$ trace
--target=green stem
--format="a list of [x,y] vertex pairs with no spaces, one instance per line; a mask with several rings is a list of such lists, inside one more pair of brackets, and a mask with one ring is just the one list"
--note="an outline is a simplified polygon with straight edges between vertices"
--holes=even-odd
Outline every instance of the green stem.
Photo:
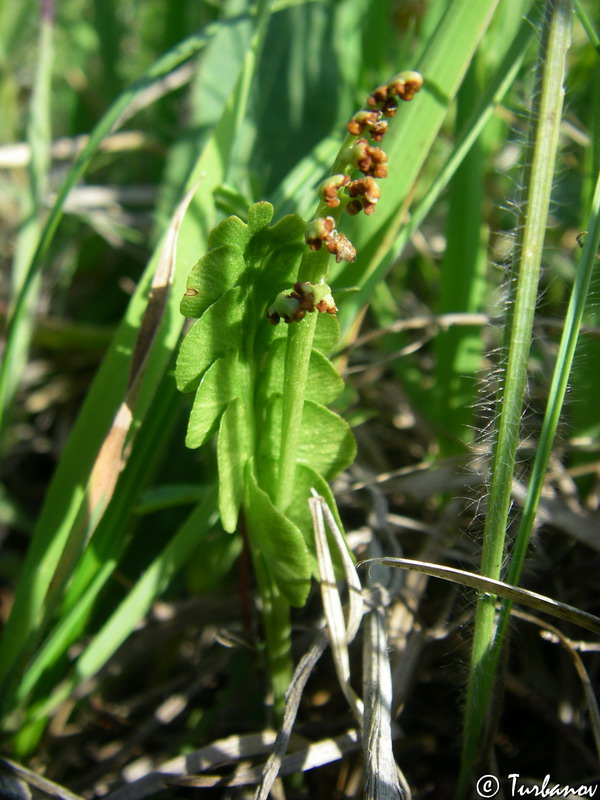
[[[317,313],[311,313],[301,322],[289,325],[286,346],[282,403],[282,421],[278,472],[274,503],[280,511],[285,512],[292,499],[295,480],[297,454],[312,346],[317,322]],[[263,616],[276,719],[281,719],[285,703],[285,696],[292,674],[290,618],[288,604],[280,594],[259,554],[255,557],[255,568],[263,605]],[[316,252],[307,248],[302,259],[298,275],[299,280],[319,283],[326,280],[330,252],[323,248]],[[349,173],[353,170],[347,160],[347,150],[356,140],[357,136],[347,135],[335,160],[330,174]],[[343,203],[333,210],[320,201],[314,218],[332,215],[337,223],[345,207]]]
[[[302,421],[302,416],[308,371],[317,318],[316,313],[309,315],[299,323],[290,325],[287,340],[282,405],[282,423],[278,479],[275,496],[275,505],[284,512],[291,501],[295,480],[296,456]],[[312,251],[307,248],[300,265],[298,277],[300,281],[319,283],[326,280],[330,253],[324,248],[318,251]],[[354,168],[348,164],[347,153],[358,137],[348,134],[345,139],[336,157],[330,173],[332,175],[341,173],[350,174]],[[320,201],[314,218],[332,216],[337,223],[345,207],[344,203],[333,210],[324,203]]]
[[[512,585],[518,585],[526,556],[544,483],[545,476],[564,401],[592,275],[600,242],[600,174],[597,180],[587,234],[566,316],[548,400],[528,489],[506,581]],[[505,639],[508,622],[513,604],[512,600],[504,600],[499,616],[490,662],[490,679],[494,679]]]
[[[519,258],[515,299],[509,317],[507,336],[508,358],[504,382],[497,400],[499,419],[493,456],[491,485],[485,524],[481,572],[484,576],[499,579],[503,559],[515,462],[527,376],[527,365],[531,343],[542,252],[550,199],[561,117],[566,53],[569,46],[572,14],[572,0],[547,0],[546,10],[532,115],[533,123],[526,156],[530,161],[523,183],[527,193],[523,210],[522,231],[516,253]],[[462,799],[467,795],[472,773],[482,753],[481,739],[494,680],[493,651],[496,597],[487,595],[478,600],[465,717],[462,763],[457,796]]]
[[[275,720],[278,725],[283,718],[285,706],[285,697],[293,675],[293,662],[291,654],[291,634],[290,607],[280,592],[275,582],[262,564],[257,569],[257,576],[264,572],[265,582],[258,578],[263,606],[263,618],[266,644],[273,697],[273,707]],[[262,562],[262,556],[256,560]]]
[[[253,533],[249,526],[246,528],[255,575],[261,600],[267,663],[273,698],[273,708],[276,726],[282,721],[285,705],[285,696],[293,674],[293,662],[291,654],[291,635],[290,606],[280,592],[273,578],[262,553],[253,540]],[[243,514],[239,520],[242,527],[247,526]]]
[[301,422],[310,357],[317,319],[316,314],[312,314],[300,324],[290,326],[287,339],[282,407],[282,422],[279,472],[275,503],[280,510],[285,511],[291,499],[295,478],[297,444]]

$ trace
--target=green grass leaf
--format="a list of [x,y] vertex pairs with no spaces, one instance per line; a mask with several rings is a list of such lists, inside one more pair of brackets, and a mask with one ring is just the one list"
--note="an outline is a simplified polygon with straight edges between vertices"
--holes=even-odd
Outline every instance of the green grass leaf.
[[[131,356],[147,302],[148,291],[162,251],[161,242],[138,284],[112,345],[101,366],[64,451],[41,512],[20,578],[11,615],[0,643],[0,683],[6,690],[1,693],[6,706],[12,703],[12,693],[6,687],[17,679],[26,659],[36,647],[44,632],[47,591],[60,592],[61,586],[53,583],[56,567],[67,552],[83,540],[88,544],[99,523],[89,491],[90,477],[117,410],[125,397]],[[195,160],[189,166],[187,187],[194,187],[202,175],[202,183],[181,226],[178,243],[178,267],[163,319],[146,360],[144,378],[139,390],[131,430],[135,433],[152,404],[179,338],[183,321],[177,310],[189,264],[196,261],[206,242],[205,226],[214,218],[213,191],[223,181],[236,137],[237,116],[248,100],[248,75],[252,74],[265,20],[261,17],[258,30],[245,53],[240,53],[240,76],[218,123]],[[88,143],[70,171],[58,197],[29,270],[13,320],[15,325],[27,299],[31,281],[35,277],[60,219],[66,195],[88,166],[101,141],[133,99],[156,78],[165,74],[206,44],[220,27],[220,23],[183,42],[156,62],[141,80],[119,98],[97,126]],[[235,25],[237,21],[229,20],[224,25]],[[133,447],[134,434],[128,442]]]
[[[48,698],[32,707],[29,719],[33,721],[42,719],[68,697],[75,688],[95,675],[131,633],[139,621],[150,609],[153,602],[165,589],[174,576],[183,566],[216,521],[216,487],[212,487],[203,500],[194,510],[161,552],[152,562],[124,599],[82,652],[69,675]],[[61,650],[60,646],[55,654],[48,650],[48,656],[57,655]],[[75,608],[71,616],[76,616],[79,612]],[[50,639],[49,646],[55,644]]]
[[[367,226],[357,222],[345,223],[345,229],[357,250],[357,260],[351,264],[341,264],[335,268],[332,279],[335,285],[361,287],[360,291],[348,294],[340,305],[340,319],[344,334],[361,309],[370,298],[376,285],[385,276],[385,271],[376,271],[380,262],[390,251],[391,244],[405,222],[404,205],[411,192],[470,63],[473,55],[491,19],[497,5],[497,0],[484,0],[474,3],[469,0],[454,0],[446,9],[438,27],[428,43],[427,50],[414,66],[423,75],[424,85],[417,100],[401,107],[386,137],[386,149],[389,161],[389,176],[386,182],[382,182],[382,196],[372,220]],[[391,262],[386,262],[388,270]]]
[[[64,205],[69,193],[88,168],[102,141],[115,127],[138,97],[156,80],[166,75],[205,46],[225,26],[245,23],[247,17],[234,20],[227,20],[212,25],[182,42],[151,65],[143,76],[121,94],[95,127],[86,144],[65,178],[47,221],[41,233],[35,250],[19,284],[19,289],[8,325],[5,356],[0,367],[0,411],[4,422],[11,402],[11,387],[14,383],[15,361],[21,334],[21,325],[25,323],[30,302],[31,291],[35,291],[35,281],[64,212]],[[223,165],[221,159],[215,159],[211,172]],[[220,145],[222,151],[228,147],[226,138]]]

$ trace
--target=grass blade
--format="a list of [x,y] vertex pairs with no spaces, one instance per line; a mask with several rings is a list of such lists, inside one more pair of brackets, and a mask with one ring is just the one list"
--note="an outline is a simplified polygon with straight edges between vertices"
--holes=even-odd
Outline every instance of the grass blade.
[[48,219],[41,233],[35,250],[21,280],[12,311],[7,324],[4,358],[0,366],[0,434],[4,428],[11,399],[11,388],[20,373],[15,362],[17,351],[23,351],[19,344],[20,331],[30,306],[31,293],[35,288],[35,281],[41,270],[45,256],[63,215],[65,202],[70,192],[85,173],[105,136],[115,131],[124,120],[124,115],[139,95],[147,89],[152,83],[168,74],[180,64],[193,56],[208,43],[223,25],[234,25],[247,20],[247,15],[208,25],[206,29],[186,39],[156,61],[141,78],[121,94],[97,124],[84,147],[71,167],[59,192]]
[[217,489],[215,485],[177,532],[161,554],[155,559],[125,598],[78,658],[70,676],[61,683],[47,700],[33,707],[27,723],[32,723],[46,716],[72,693],[75,688],[95,675],[133,630],[139,621],[150,609],[156,597],[162,593],[216,521],[216,505]]
[[388,251],[404,221],[404,208],[415,182],[465,74],[479,42],[489,23],[497,5],[496,0],[486,0],[475,4],[464,0],[459,0],[449,5],[423,56],[415,67],[423,76],[425,83],[418,102],[402,107],[388,135],[390,144],[388,148],[390,175],[387,183],[382,188],[382,196],[374,217],[374,225],[364,226],[355,225],[349,226],[348,236],[357,248],[358,260],[335,273],[335,284],[341,286],[360,286],[361,290],[348,295],[339,306],[343,335],[371,296],[374,286],[382,277],[381,273],[371,280],[374,268]]
[[[50,154],[52,137],[50,116],[53,52],[54,20],[44,9],[40,21],[38,56],[33,94],[31,98],[27,136],[30,152],[28,195],[23,205],[23,220],[16,243],[12,275],[12,296],[18,296],[27,280],[27,270],[38,243],[42,226],[45,199],[48,188],[48,176],[51,158]],[[14,330],[14,346],[5,350],[0,368],[6,375],[5,397],[0,399],[0,437],[2,429],[1,419],[3,411],[12,405],[29,349],[33,326],[34,311],[39,291],[39,280],[36,279],[29,294],[20,323]]]
[[[441,267],[438,313],[466,312],[475,313],[482,311],[487,287],[487,236],[482,217],[484,190],[484,152],[482,142],[478,139],[473,145],[455,174],[450,185],[445,254]],[[434,417],[440,429],[440,455],[450,455],[464,451],[463,441],[472,429],[475,376],[480,368],[484,346],[481,327],[454,326],[439,333],[435,341],[437,364],[437,376],[434,392]],[[475,105],[482,89],[482,76],[475,59],[465,78],[457,97],[457,125],[459,129],[469,117],[469,109]],[[424,397],[424,409],[429,405]]]
[[[40,635],[48,590],[63,552],[69,548],[74,537],[81,535],[78,529],[82,515],[87,529],[98,524],[90,512],[89,479],[98,452],[126,390],[126,377],[135,334],[140,325],[146,304],[146,295],[161,249],[160,244],[131,302],[124,321],[102,366],[72,434],[39,519],[21,576],[13,610],[0,645],[0,680],[15,680],[13,665],[22,661],[26,652],[31,651]],[[181,227],[174,287],[169,299],[165,321],[160,327],[147,360],[143,383],[140,387],[134,422],[139,423],[144,417],[161,381],[179,337],[183,323],[178,308],[188,268],[201,248],[205,230],[214,216],[213,193],[224,177],[237,132],[234,120],[239,118],[239,106],[248,103],[249,88],[248,73],[252,74],[269,13],[264,12],[244,62],[240,77],[215,130],[191,171],[187,187],[193,186],[202,175],[203,182]],[[174,52],[181,54],[206,41],[206,35],[193,38],[156,63],[172,63]],[[9,702],[10,692],[4,692],[4,703]]]
[[483,595],[491,597],[497,596],[507,598],[513,601],[577,625],[596,634],[600,634],[600,618],[564,603],[560,603],[546,596],[494,579],[475,573],[439,564],[404,558],[386,557],[363,560],[358,566],[373,563],[404,569],[409,569],[476,589]]

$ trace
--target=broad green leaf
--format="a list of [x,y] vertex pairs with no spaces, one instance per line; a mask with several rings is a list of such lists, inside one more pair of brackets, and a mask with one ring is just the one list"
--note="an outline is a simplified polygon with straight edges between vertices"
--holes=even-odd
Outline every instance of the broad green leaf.
[[[343,531],[343,527],[332,491],[328,483],[315,470],[304,464],[299,464],[297,468],[292,501],[286,512],[287,516],[295,523],[305,536],[311,556],[313,575],[318,576],[312,517],[309,510],[308,500],[312,495],[311,490],[313,489],[326,500],[340,530]],[[330,550],[335,567],[340,570],[340,578],[343,573],[342,561],[339,557],[337,547],[331,535],[327,532],[330,545]]]
[[296,214],[291,214],[285,216],[274,225],[268,229],[269,240],[273,248],[299,242],[304,243],[306,224],[302,218]]
[[[317,350],[313,350],[311,354],[305,399],[329,405],[337,398],[344,388],[344,381],[328,359]],[[283,391],[283,384],[285,357],[285,339],[280,339],[274,344],[268,365],[266,366],[261,389],[265,397],[275,394],[281,395]]]
[[331,354],[335,349],[339,339],[340,333],[340,326],[337,317],[329,314],[319,314],[312,346],[315,349],[327,356]]
[[223,245],[236,246],[244,251],[251,237],[252,233],[247,225],[238,216],[230,216],[222,221],[211,230],[208,239],[208,247],[215,248]]
[[237,285],[245,267],[243,254],[239,247],[229,244],[223,244],[209,251],[198,261],[190,273],[186,283],[186,291],[181,301],[180,310],[182,315],[189,318],[199,318],[206,309],[215,302],[228,290]]
[[[239,349],[242,345],[241,322],[245,315],[249,322],[244,343],[246,349],[252,348],[257,319],[264,317],[266,309],[279,292],[295,281],[304,248],[304,223],[300,217],[290,214],[271,228],[267,227],[275,211],[270,203],[262,202],[250,207],[248,211],[249,221],[248,226],[236,217],[227,218],[210,233],[209,240],[214,247],[196,263],[187,280],[186,293],[181,302],[181,313],[190,317],[201,317],[200,321],[192,327],[181,345],[176,372],[179,391],[193,391],[203,373],[216,359],[227,352]],[[260,346],[264,348],[274,337],[274,333],[262,333]],[[263,324],[263,331],[269,326]]]
[[228,291],[204,312],[202,316],[191,328],[183,341],[177,358],[176,373],[177,386],[180,391],[187,392],[194,390],[198,385],[203,374],[216,359],[223,356],[229,351],[236,351],[240,348],[242,340],[242,324],[244,313],[244,305],[243,301],[244,291],[242,287],[237,287]]
[[221,417],[218,439],[217,456],[219,479],[219,510],[223,527],[227,531],[232,533],[237,529],[239,509],[243,498],[244,484],[244,468],[250,454],[250,447],[248,423],[246,416],[246,407],[240,398],[236,398],[229,405]]
[[304,242],[305,224],[302,218],[295,214],[286,215],[272,227],[268,227],[274,213],[273,205],[265,201],[261,201],[249,207],[248,212],[248,225],[236,216],[229,216],[212,229],[208,238],[209,247],[214,248],[221,245],[228,245],[237,246],[244,252],[253,238],[258,236],[261,244],[267,241],[270,249],[288,245],[295,242]]
[[258,487],[249,464],[246,470],[246,496],[245,509],[252,545],[262,553],[268,568],[283,595],[292,606],[301,607],[306,601],[310,586],[311,564],[307,546],[303,535],[296,525],[287,517],[277,510],[266,492]]
[[265,201],[262,201],[251,206],[248,211],[248,226],[252,234],[256,233],[269,225],[274,213],[274,207],[269,203]]
[[306,246],[302,240],[302,243],[295,242],[285,245],[278,245],[276,249],[271,256],[263,261],[262,269],[255,278],[261,301],[265,301],[267,306],[271,304],[278,292],[292,287],[298,276],[298,271],[303,252]]
[[[307,465],[322,475],[324,479],[331,480],[353,462],[356,454],[356,445],[349,425],[337,414],[318,403],[306,400],[304,404],[297,456],[297,463]],[[279,452],[282,408],[281,398],[275,397],[271,406],[272,422],[266,429],[265,434],[259,443],[261,458],[268,464],[270,454]]]
[[[267,227],[275,209],[268,203],[262,202],[249,207],[248,214],[251,222],[247,225],[236,217],[227,218],[211,232],[209,239],[212,249],[198,261],[188,277],[186,293],[181,304],[181,311],[184,315],[198,317],[227,290],[239,284],[247,286],[254,308],[271,301],[271,294],[279,281],[295,279],[304,244],[304,223],[299,217],[287,216],[271,229]],[[267,288],[267,293],[263,298],[261,290]]]
[[242,367],[239,361],[237,353],[231,352],[224,357],[216,360],[204,374],[195,397],[193,407],[190,415],[186,439],[186,444],[190,449],[199,447],[217,430],[219,417],[231,401],[242,394],[244,384],[241,373]]
[[329,405],[340,395],[344,388],[344,381],[330,361],[321,353],[317,350],[312,350],[309,368],[307,390],[305,397],[306,400],[318,402],[324,405]]
[[307,464],[321,474],[327,480],[331,480],[351,464],[356,456],[356,444],[349,425],[337,414],[318,403],[306,401],[304,405],[302,421],[302,433],[298,456],[298,462]]

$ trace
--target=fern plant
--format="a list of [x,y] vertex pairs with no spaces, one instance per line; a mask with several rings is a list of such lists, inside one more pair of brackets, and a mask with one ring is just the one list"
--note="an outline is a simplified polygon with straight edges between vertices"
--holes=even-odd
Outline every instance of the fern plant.
[[398,99],[410,100],[423,84],[420,74],[406,71],[378,88],[369,97],[366,106],[349,120],[347,137],[334,164],[331,176],[322,182],[316,217],[307,224],[299,215],[288,215],[272,226],[274,207],[263,201],[249,207],[247,224],[234,215],[224,220],[209,233],[209,250],[190,272],[180,310],[185,317],[197,318],[182,342],[176,369],[177,387],[183,392],[196,392],[185,441],[190,448],[200,447],[217,432],[220,518],[225,531],[241,530],[247,535],[263,607],[266,640],[276,708],[280,712],[290,675],[289,638],[289,606],[302,606],[306,600],[313,571],[312,528],[307,500],[312,487],[334,503],[327,483],[353,462],[356,446],[348,423],[327,407],[340,394],[344,383],[327,357],[335,348],[339,334],[335,303],[326,280],[328,258],[333,254],[338,262],[355,260],[355,248],[336,226],[342,212],[373,214],[381,192],[376,179],[387,176],[387,155],[378,145],[388,128],[387,118],[395,116]]

